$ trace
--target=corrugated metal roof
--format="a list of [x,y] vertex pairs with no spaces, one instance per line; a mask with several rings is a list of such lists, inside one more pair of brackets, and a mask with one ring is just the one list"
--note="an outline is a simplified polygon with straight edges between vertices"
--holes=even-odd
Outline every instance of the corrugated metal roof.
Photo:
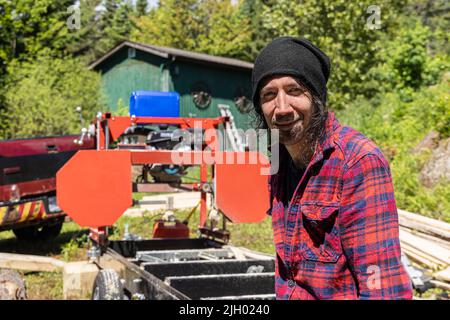
[[125,41],[120,44],[108,52],[102,57],[90,64],[89,68],[94,68],[98,66],[121,49],[126,46],[140,50],[165,58],[172,58],[170,57],[180,58],[183,60],[188,60],[211,64],[221,65],[250,70],[253,68],[253,64],[248,62],[236,59],[216,56],[200,53],[167,47],[146,44],[128,41]]

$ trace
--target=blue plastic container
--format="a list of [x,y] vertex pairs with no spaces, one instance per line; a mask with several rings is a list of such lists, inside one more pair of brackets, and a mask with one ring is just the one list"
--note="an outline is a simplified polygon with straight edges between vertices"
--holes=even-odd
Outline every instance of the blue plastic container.
[[178,93],[174,92],[145,91],[144,91],[136,91],[132,93],[130,99],[130,116],[161,117],[179,117],[180,113],[180,109],[179,104],[180,97]]

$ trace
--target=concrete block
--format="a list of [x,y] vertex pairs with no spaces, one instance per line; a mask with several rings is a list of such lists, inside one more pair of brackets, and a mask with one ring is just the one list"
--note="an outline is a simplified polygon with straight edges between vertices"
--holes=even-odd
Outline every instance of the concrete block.
[[89,299],[92,294],[92,290],[95,279],[98,272],[98,268],[95,264],[84,261],[74,262],[66,263],[63,269],[63,295],[64,299]]

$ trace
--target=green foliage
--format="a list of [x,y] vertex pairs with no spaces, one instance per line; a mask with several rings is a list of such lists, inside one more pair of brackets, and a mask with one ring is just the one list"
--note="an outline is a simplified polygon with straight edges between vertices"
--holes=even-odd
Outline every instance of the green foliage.
[[128,40],[129,35],[134,27],[133,21],[131,18],[134,13],[134,9],[128,1],[106,0],[107,1],[97,0],[79,0],[80,16],[80,22],[81,28],[72,30],[70,32],[66,46],[66,52],[72,55],[83,57],[86,63],[90,63],[100,57],[122,41]]
[[3,52],[1,54],[2,58],[12,59],[24,55],[34,55],[44,48],[55,50],[63,49],[68,32],[66,25],[67,8],[73,4],[74,0],[62,0],[58,1],[50,0],[18,0],[12,1],[0,0],[0,20],[1,48]]
[[122,99],[119,99],[117,103],[117,107],[115,112],[114,113],[119,116],[128,116],[129,114],[129,109],[128,105],[125,104]]
[[193,0],[162,0],[157,8],[153,8],[148,15],[137,18],[135,23],[137,27],[132,34],[132,39],[135,41],[173,47],[201,52],[238,58],[247,58],[245,51],[246,43],[250,41],[250,30],[247,19],[239,12],[237,7],[232,5],[230,0],[211,0],[207,1]]
[[148,1],[146,0],[137,0],[136,3],[136,14],[138,17],[142,16],[146,14],[148,5]]
[[97,111],[101,111],[103,107],[100,83],[100,76],[92,71],[88,71],[84,65],[75,59],[56,59],[46,56],[41,56],[32,62],[15,62],[10,64],[4,90],[5,107],[1,111],[1,137],[8,138],[79,133],[81,126],[78,115],[75,110],[77,106],[81,106],[84,119],[92,119]]
[[340,109],[359,96],[372,97],[378,91],[378,84],[374,83],[370,71],[381,62],[380,57],[377,53],[383,45],[382,41],[397,27],[396,17],[406,1],[398,1],[394,2],[386,0],[375,2],[380,9],[380,29],[370,30],[367,25],[372,13],[366,11],[374,2],[370,0],[354,2],[342,0],[309,0],[300,2],[284,0],[270,2],[264,6],[262,28],[273,37],[286,35],[299,36],[309,39],[330,56],[332,63],[332,70],[329,82],[329,105],[336,109]]
[[342,122],[351,126],[364,133],[378,144],[390,162],[396,194],[397,206],[403,209],[450,221],[450,185],[442,183],[430,189],[423,186],[419,180],[419,173],[428,157],[430,152],[423,152],[419,154],[412,154],[411,150],[432,130],[438,131],[443,139],[450,137],[450,106],[449,81],[444,77],[437,85],[414,92],[408,94],[407,100],[402,92],[385,94],[375,104],[374,100],[360,100],[355,102],[344,111],[339,112],[338,115]]
[[433,35],[428,27],[424,26],[418,21],[414,24],[410,24],[409,27],[400,29],[395,35],[392,41],[388,42],[378,54],[378,55],[383,62],[379,67],[374,69],[373,75],[378,79],[381,86],[386,92],[392,91],[393,88],[399,91],[414,91],[424,85],[430,85],[435,84],[445,70],[450,67],[449,57],[444,54],[433,55],[428,52],[427,46],[431,41]]

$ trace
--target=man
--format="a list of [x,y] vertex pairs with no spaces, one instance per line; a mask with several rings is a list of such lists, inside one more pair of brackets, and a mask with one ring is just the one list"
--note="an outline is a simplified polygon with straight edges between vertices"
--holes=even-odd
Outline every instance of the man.
[[270,177],[271,211],[276,251],[276,299],[412,299],[412,291],[410,279],[401,262],[397,213],[391,176],[388,162],[375,144],[360,133],[349,127],[341,126],[332,112],[326,111],[327,83],[330,72],[330,60],[323,52],[307,40],[288,37],[282,37],[274,40],[263,49],[255,62],[252,77],[254,106],[263,126],[279,132],[279,171]]

